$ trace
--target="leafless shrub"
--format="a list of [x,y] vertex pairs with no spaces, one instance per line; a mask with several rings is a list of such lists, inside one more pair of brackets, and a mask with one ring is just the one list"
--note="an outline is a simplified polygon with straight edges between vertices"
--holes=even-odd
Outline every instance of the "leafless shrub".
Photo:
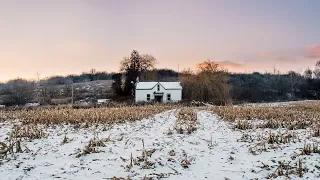
[[23,105],[31,101],[34,96],[35,84],[35,82],[22,79],[18,78],[19,79],[10,80],[12,81],[7,82],[4,88],[5,94],[7,94],[7,98],[4,101],[5,104],[10,105]]
[[211,102],[218,105],[222,105],[229,104],[231,99],[230,94],[230,87],[228,83],[228,78],[226,70],[220,68],[218,64],[217,64],[212,61],[208,60],[198,64],[198,72],[192,72],[191,70],[182,72],[180,79],[182,85],[184,89],[183,94],[185,99],[194,100],[205,102]]

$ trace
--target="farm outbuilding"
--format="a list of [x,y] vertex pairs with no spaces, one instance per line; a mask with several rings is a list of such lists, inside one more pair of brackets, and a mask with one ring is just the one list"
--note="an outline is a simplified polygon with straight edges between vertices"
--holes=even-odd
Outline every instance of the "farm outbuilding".
[[181,101],[182,97],[182,87],[179,82],[138,82],[137,84],[136,82],[135,97],[135,101],[138,102],[145,102],[154,101],[166,103],[169,102],[176,102]]

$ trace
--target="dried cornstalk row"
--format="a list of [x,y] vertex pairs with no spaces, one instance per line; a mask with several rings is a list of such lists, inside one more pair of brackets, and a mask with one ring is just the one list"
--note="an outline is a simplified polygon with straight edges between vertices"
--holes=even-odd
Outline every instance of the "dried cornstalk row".
[[290,129],[302,129],[308,127],[315,127],[319,125],[320,115],[320,104],[310,103],[303,104],[299,104],[294,106],[272,107],[237,107],[231,106],[217,107],[212,107],[212,111],[220,116],[224,120],[234,122],[244,121],[251,120],[265,120],[267,121],[260,126],[263,128],[277,128],[282,127]]
[[31,140],[36,139],[40,139],[47,136],[42,130],[41,128],[35,125],[24,125],[22,126],[14,126],[10,134],[10,137],[14,139],[18,139],[16,138],[22,139],[20,138],[25,139]]
[[12,111],[1,111],[0,109],[0,122],[3,122],[9,120],[14,120],[18,118],[18,114],[16,112]]
[[18,119],[24,124],[44,124],[48,125],[53,124],[73,124],[77,125],[85,123],[87,124],[98,123],[112,124],[113,123],[121,123],[123,122],[140,120],[161,112],[175,108],[175,106],[171,105],[150,105],[146,106],[129,107],[111,108],[105,108],[107,107],[100,108],[78,109],[68,108],[44,109],[22,110],[17,111],[7,112],[6,119]]
[[180,134],[182,134],[185,132],[189,134],[197,130],[197,112],[192,108],[184,108],[180,110],[177,115],[177,119],[175,127],[176,131]]

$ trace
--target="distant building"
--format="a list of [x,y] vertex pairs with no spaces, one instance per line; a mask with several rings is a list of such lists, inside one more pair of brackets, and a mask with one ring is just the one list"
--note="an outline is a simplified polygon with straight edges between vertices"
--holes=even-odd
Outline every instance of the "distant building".
[[97,104],[106,104],[111,101],[110,100],[110,99],[98,99],[97,102]]
[[40,106],[40,103],[27,103],[26,102],[25,107],[36,107]]
[[166,103],[169,102],[174,102],[181,101],[182,97],[182,87],[179,82],[138,82],[136,83],[135,94],[135,101],[138,102],[145,102],[154,101]]

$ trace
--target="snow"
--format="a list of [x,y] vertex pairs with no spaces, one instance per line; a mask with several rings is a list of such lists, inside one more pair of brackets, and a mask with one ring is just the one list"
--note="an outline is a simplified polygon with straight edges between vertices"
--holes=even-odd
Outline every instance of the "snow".
[[[74,129],[73,127],[64,125],[46,128],[42,127],[49,136],[45,138],[21,142],[22,148],[28,147],[32,152],[16,153],[15,158],[8,156],[11,160],[0,160],[0,177],[7,179],[24,179],[28,180],[43,179],[75,179],[79,180],[92,179],[100,179],[116,177],[130,177],[134,179],[141,179],[146,176],[163,173],[169,176],[168,179],[245,179],[264,178],[275,172],[279,160],[298,162],[299,158],[303,161],[304,165],[310,169],[302,178],[317,179],[320,175],[320,170],[314,167],[320,162],[319,154],[304,155],[292,161],[292,156],[298,153],[305,144],[319,142],[319,138],[313,138],[309,137],[308,129],[304,130],[290,131],[283,129],[274,130],[268,129],[256,129],[239,131],[233,129],[233,124],[222,121],[216,115],[204,110],[195,109],[198,117],[197,130],[191,134],[179,134],[174,130],[177,110],[173,110],[158,114],[151,118],[130,123],[115,125],[109,129],[104,131],[102,125],[96,128],[92,127],[85,129]],[[254,155],[248,149],[254,148],[259,141],[258,136],[266,136],[270,133],[282,133],[287,132],[297,134],[302,141],[282,144],[276,149],[268,149],[272,145],[267,145],[267,150]],[[155,163],[154,168],[150,169],[143,169],[138,165],[134,165],[129,171],[126,167],[130,162],[130,154],[135,159],[141,156],[143,151],[142,139],[146,150],[156,150],[147,160]],[[110,137],[111,141],[105,142],[106,146],[96,148],[105,152],[84,155],[78,158],[76,157],[95,135],[101,139]],[[5,122],[0,124],[0,141],[4,141],[14,124],[19,122]],[[186,159],[192,162],[187,168],[181,167],[181,161]],[[72,141],[62,145],[61,143],[65,135]],[[261,169],[262,163],[269,165],[271,170]],[[169,155],[172,150],[176,153],[173,157]],[[291,178],[296,179],[299,177],[291,175]],[[173,135],[167,134],[172,129]],[[169,157],[176,162],[168,161]],[[250,137],[251,141],[243,137]]]
[[182,85],[181,87],[180,82],[160,82],[161,85],[164,86],[165,89],[182,89]]
[[136,89],[151,89],[158,83],[156,82],[138,82],[136,85]]
[[162,85],[165,89],[182,89],[182,85],[181,87],[180,82],[138,82],[136,86],[136,89],[151,89],[157,85],[158,83]]

